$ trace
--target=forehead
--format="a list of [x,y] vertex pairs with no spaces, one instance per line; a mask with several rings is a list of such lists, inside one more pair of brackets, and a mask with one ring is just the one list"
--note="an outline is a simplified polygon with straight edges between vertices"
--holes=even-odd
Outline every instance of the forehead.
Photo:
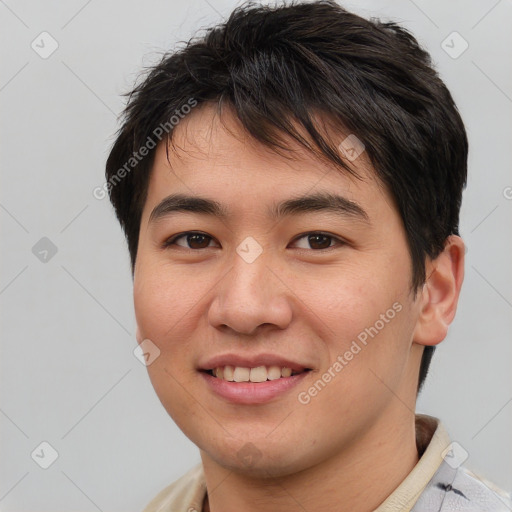
[[[358,177],[328,161],[320,159],[296,141],[288,137],[281,140],[285,149],[278,151],[256,140],[247,132],[231,109],[225,107],[221,113],[213,104],[204,104],[197,107],[174,128],[171,141],[168,145],[163,140],[157,148],[150,179],[147,203],[153,203],[169,193],[203,194],[207,192],[229,200],[253,197],[258,194],[262,195],[261,200],[271,200],[318,191],[341,193],[349,199],[363,201],[370,207],[377,202],[383,202],[393,208],[389,195],[378,179],[364,151],[348,163],[355,171]],[[346,146],[352,135],[329,130],[324,124],[322,128],[333,144]]]
[[[309,167],[319,167],[320,158],[286,133],[279,131],[276,127],[262,126],[258,128],[264,137],[271,139],[274,145],[264,144],[257,140],[247,131],[231,106],[227,105],[220,107],[212,103],[203,103],[181,120],[173,130],[170,146],[173,156],[185,159],[189,157],[198,159],[227,156],[238,159],[251,154],[257,155],[264,163],[270,160],[275,164],[277,157],[295,167],[302,162]],[[374,171],[368,161],[362,144],[355,135],[348,133],[346,129],[336,129],[327,117],[318,114],[312,116],[316,124],[316,128],[326,140],[339,149],[340,154],[351,145],[351,157],[358,161],[350,167],[358,168],[357,173],[375,175]],[[311,137],[301,125],[294,121],[290,121],[293,128],[306,143],[314,147]],[[323,160],[324,171],[336,164]]]

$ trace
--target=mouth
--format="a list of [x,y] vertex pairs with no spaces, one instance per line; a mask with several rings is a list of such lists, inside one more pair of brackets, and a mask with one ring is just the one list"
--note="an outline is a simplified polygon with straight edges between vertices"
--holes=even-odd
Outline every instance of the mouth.
[[243,405],[249,405],[262,404],[273,401],[285,396],[312,372],[312,368],[270,354],[249,358],[231,354],[224,354],[213,358],[205,362],[198,370],[209,390],[215,396],[232,404]]
[[215,378],[229,382],[242,383],[244,382],[259,383],[292,377],[312,370],[308,368],[293,369],[290,367],[273,365],[267,366],[263,365],[254,367],[234,366],[226,365],[224,366],[218,366],[212,369],[202,370],[204,372]]

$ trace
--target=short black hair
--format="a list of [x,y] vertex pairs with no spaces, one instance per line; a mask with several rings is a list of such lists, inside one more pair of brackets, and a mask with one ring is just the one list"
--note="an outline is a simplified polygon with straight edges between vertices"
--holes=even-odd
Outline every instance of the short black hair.
[[[182,117],[185,105],[211,103],[230,106],[248,133],[273,150],[286,152],[286,137],[291,137],[320,158],[326,159],[347,172],[356,174],[340,153],[338,144],[322,133],[316,120],[318,116],[328,119],[346,135],[353,134],[362,142],[378,177],[390,192],[404,225],[412,262],[412,288],[415,292],[425,281],[425,257],[435,258],[443,249],[449,235],[458,233],[459,213],[463,189],[466,183],[468,143],[464,125],[450,93],[434,69],[429,55],[409,32],[395,23],[363,18],[347,11],[332,0],[319,0],[311,2],[289,2],[274,6],[265,6],[249,2],[234,10],[227,21],[192,39],[178,50],[165,54],[159,63],[151,68],[129,94],[122,124],[106,164],[106,183],[111,201],[127,239],[133,272],[136,259],[141,216],[146,197],[155,152],[148,143],[164,131],[167,142],[172,139],[172,118]],[[422,358],[418,386],[419,392],[426,376],[434,348],[426,346]],[[138,150],[146,146],[147,157],[141,159]]]

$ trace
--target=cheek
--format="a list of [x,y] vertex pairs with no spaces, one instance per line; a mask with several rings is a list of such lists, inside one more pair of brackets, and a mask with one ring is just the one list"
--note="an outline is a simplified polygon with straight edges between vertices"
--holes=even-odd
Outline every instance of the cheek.
[[349,341],[356,338],[359,334],[379,321],[381,314],[385,314],[403,294],[403,284],[398,282],[388,282],[383,275],[377,273],[370,264],[367,271],[360,265],[346,266],[342,269],[334,269],[329,275],[303,276],[297,282],[296,294],[313,314],[311,317],[322,330],[331,343],[339,344],[341,349]]
[[334,385],[328,387],[334,392],[333,399],[339,401],[340,397],[339,390],[346,396],[358,396],[371,402],[375,397],[375,388],[386,390],[379,378],[393,388],[397,386],[406,366],[414,324],[409,291],[409,273],[397,273],[394,279],[382,274],[376,276],[372,269],[365,273],[359,265],[356,271],[347,269],[336,278],[311,281],[304,281],[305,285],[301,292],[309,309],[307,322],[312,324],[316,333],[321,333],[328,356],[324,362],[324,371],[329,370],[336,375]]
[[135,274],[133,290],[135,314],[141,340],[148,339],[157,346],[160,352],[158,357],[147,367],[148,374],[155,391],[165,409],[183,431],[188,434],[187,419],[193,418],[197,413],[193,402],[184,390],[190,387],[196,375],[190,356],[190,346],[189,339],[193,333],[194,325],[198,321],[195,314],[198,298],[205,294],[191,281],[185,279],[176,272],[171,273],[169,267],[140,265]]
[[163,406],[183,430],[186,426],[180,424],[180,419],[195,413],[187,395],[183,390],[189,388],[196,372],[190,356],[190,338],[193,333],[193,325],[197,320],[194,315],[194,305],[191,296],[197,302],[198,292],[192,288],[185,285],[179,277],[167,277],[169,268],[167,272],[163,271],[155,272],[150,274],[141,272],[134,277],[134,303],[137,323],[142,339],[148,339],[158,347],[159,355],[147,368],[152,385]]
[[172,340],[182,338],[179,333],[187,331],[187,327],[194,319],[200,300],[204,293],[202,284],[193,279],[186,278],[183,274],[164,265],[165,266],[139,267],[134,277],[134,305],[137,324],[143,337],[150,339],[158,345],[162,350],[166,350]]

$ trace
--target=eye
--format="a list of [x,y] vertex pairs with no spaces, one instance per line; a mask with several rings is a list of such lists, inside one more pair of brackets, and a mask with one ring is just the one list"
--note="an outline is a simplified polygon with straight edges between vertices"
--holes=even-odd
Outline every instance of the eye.
[[344,241],[339,238],[329,234],[320,232],[312,232],[300,236],[295,239],[293,243],[297,248],[302,249],[309,249],[318,250],[327,249],[335,246],[336,245],[344,245]]
[[204,233],[198,232],[186,232],[174,236],[168,239],[164,242],[163,247],[166,248],[175,245],[189,249],[204,249],[212,246],[209,244],[215,240],[212,237]]

